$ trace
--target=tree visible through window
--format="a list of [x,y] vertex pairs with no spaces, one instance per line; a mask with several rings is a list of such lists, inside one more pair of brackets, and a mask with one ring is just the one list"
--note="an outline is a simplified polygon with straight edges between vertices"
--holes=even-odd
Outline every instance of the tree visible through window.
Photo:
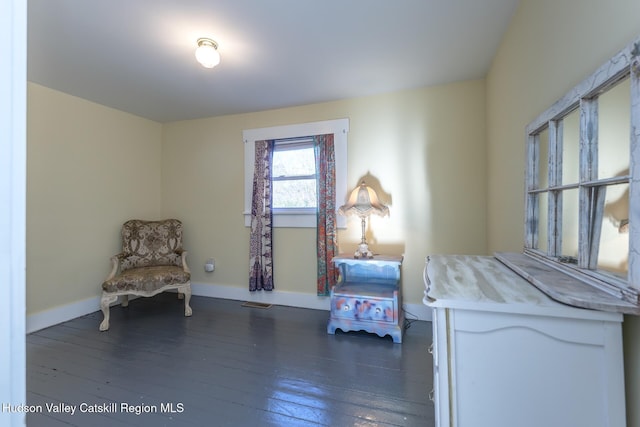
[[277,209],[315,209],[317,205],[316,172],[315,159],[313,143],[312,139],[301,139],[299,140],[276,140],[272,162],[272,208]]
[[[244,130],[243,134],[244,152],[244,222],[246,227],[251,227],[251,211],[255,154],[255,141],[272,140],[276,143],[272,159],[272,210],[274,227],[294,227],[317,228],[317,221],[316,170],[313,136],[332,134],[334,138],[335,166],[335,198],[337,205],[346,201],[348,187],[347,182],[347,146],[349,126],[349,119],[336,119],[332,120]],[[338,215],[336,219],[339,228],[346,228],[346,218]]]

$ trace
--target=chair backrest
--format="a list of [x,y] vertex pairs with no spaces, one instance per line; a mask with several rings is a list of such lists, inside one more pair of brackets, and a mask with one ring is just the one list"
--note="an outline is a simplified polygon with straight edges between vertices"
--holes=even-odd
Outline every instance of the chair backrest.
[[169,219],[157,221],[147,221],[134,219],[124,223],[122,229],[122,251],[125,256],[121,266],[122,271],[133,268],[165,265],[172,265],[181,266],[182,240],[182,222],[176,219]]

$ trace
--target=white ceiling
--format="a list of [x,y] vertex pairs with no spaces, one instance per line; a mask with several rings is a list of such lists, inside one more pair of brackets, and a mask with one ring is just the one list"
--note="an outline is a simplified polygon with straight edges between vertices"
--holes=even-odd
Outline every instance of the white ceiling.
[[[28,80],[45,86],[127,112],[161,122],[247,112],[363,96],[485,77],[519,0],[98,0],[28,0]],[[204,69],[195,60],[196,39],[209,36],[218,42],[222,63],[213,69]]]

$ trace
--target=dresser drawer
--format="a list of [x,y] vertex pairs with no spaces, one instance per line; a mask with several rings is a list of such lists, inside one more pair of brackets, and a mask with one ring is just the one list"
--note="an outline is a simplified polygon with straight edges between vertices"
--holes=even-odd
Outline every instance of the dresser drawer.
[[394,310],[394,300],[368,299],[335,295],[332,300],[331,313],[333,317],[359,321],[367,321],[386,322],[393,323],[396,318]]

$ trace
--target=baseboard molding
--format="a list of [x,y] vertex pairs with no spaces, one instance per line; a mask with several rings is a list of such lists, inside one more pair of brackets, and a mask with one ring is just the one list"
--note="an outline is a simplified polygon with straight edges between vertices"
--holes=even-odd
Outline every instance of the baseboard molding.
[[[30,333],[74,319],[101,310],[100,304],[101,296],[95,297],[67,304],[27,316],[26,321],[26,334]],[[129,302],[140,297],[138,296],[130,295]],[[121,303],[120,297],[115,303],[111,304],[112,307]]]
[[[227,299],[242,301],[265,303],[303,308],[316,309],[330,311],[330,301],[328,297],[322,297],[311,294],[277,290],[269,291],[261,291],[251,292],[247,289],[234,286],[217,285],[192,283],[192,294],[194,295]],[[404,303],[405,317],[410,320],[414,320],[431,321],[431,310],[423,304],[418,304]]]
[[316,295],[310,294],[276,290],[270,291],[261,291],[251,292],[246,288],[232,286],[192,283],[192,295],[211,297],[234,300],[255,302],[304,308],[324,310],[330,311],[330,302],[328,297],[320,297]]
[[[234,286],[192,283],[192,295],[242,301],[246,301],[330,311],[330,301],[328,297],[322,297],[311,294],[276,290],[251,292],[247,289]],[[100,310],[100,296],[67,304],[27,316],[26,321],[26,334],[30,333],[92,313]],[[431,321],[431,310],[423,304],[410,304],[404,303],[405,317],[410,320],[418,320]],[[130,300],[137,298],[132,296]]]
[[404,303],[403,307],[405,311],[405,318],[409,320],[432,321],[432,310],[428,307],[421,303],[422,304]]
[[95,297],[60,306],[34,314],[26,316],[26,334],[30,333],[86,315],[101,309],[100,308],[100,297]]

